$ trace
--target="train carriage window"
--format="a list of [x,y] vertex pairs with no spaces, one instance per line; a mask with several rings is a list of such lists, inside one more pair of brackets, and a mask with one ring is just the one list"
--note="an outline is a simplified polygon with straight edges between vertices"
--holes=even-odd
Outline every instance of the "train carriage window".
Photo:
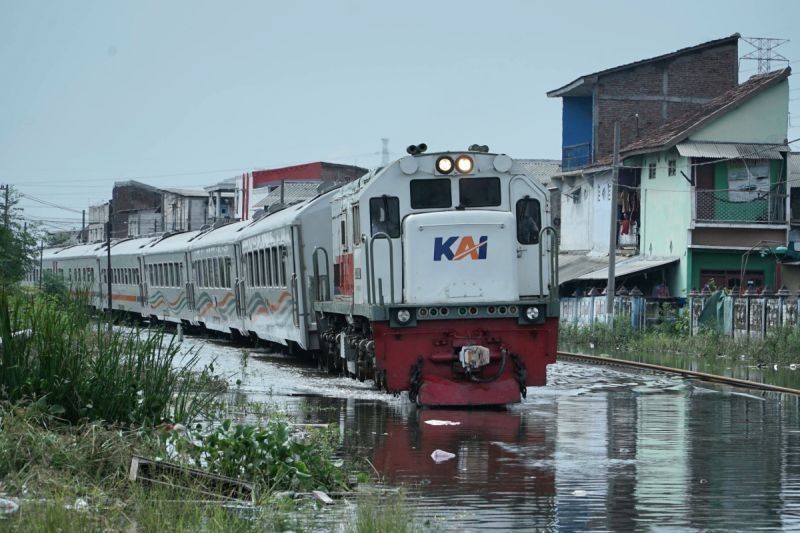
[[259,257],[259,286],[263,287],[267,287],[267,254],[265,248],[258,251]]
[[352,216],[353,238],[353,242],[354,246],[358,246],[361,240],[360,217],[360,209],[358,204],[352,206]]
[[173,287],[175,285],[174,266],[172,263],[168,263],[167,266],[167,274],[168,272],[167,280],[167,284],[169,287]]
[[277,247],[272,247],[272,263],[271,267],[273,272],[273,281],[275,286],[283,286],[279,276],[279,271],[278,262],[279,260]]
[[225,259],[225,288],[231,288],[231,280],[232,282],[231,274],[231,270],[232,262],[231,258],[227,257]]
[[219,282],[218,287],[222,288],[226,287],[225,278],[224,265],[224,261],[221,257],[216,259],[217,264],[218,278]]
[[280,260],[281,284],[284,288],[288,286],[286,274],[287,268],[286,269],[287,257],[287,250],[285,246],[281,246],[279,248]]
[[539,233],[541,226],[541,222],[540,205],[538,200],[528,198],[524,198],[517,201],[516,206],[517,240],[521,244],[538,244],[539,240]]
[[459,179],[459,204],[463,207],[492,207],[501,205],[501,190],[500,179],[495,177],[488,178],[463,178]]
[[202,271],[203,275],[204,287],[212,287],[212,281],[209,270],[209,264],[208,266],[209,260],[205,258],[202,262]]
[[214,287],[218,288],[218,287],[222,286],[220,285],[219,272],[219,259],[217,258],[213,258],[212,263],[213,271]]
[[253,254],[248,252],[247,257],[247,273],[248,285],[252,287],[253,285]]
[[181,263],[176,263],[176,286],[181,288],[182,284],[182,278],[183,264]]
[[165,266],[163,263],[159,263],[158,268],[158,285],[161,287],[165,286]]
[[400,237],[400,219],[399,200],[397,197],[385,196],[370,199],[370,217],[371,235],[378,233],[386,233],[389,237],[394,238]]
[[452,206],[451,183],[451,179],[419,179],[410,181],[411,208],[416,209],[443,208],[448,208]]

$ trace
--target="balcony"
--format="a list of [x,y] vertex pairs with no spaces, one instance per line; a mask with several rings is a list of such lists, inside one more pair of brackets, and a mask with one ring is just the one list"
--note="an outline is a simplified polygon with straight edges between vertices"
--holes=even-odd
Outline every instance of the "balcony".
[[786,204],[787,195],[773,191],[743,190],[697,190],[695,194],[695,222],[705,224],[736,225],[783,225],[787,223]]
[[584,167],[592,162],[592,148],[591,143],[584,143],[575,145],[565,146],[562,147],[562,171],[566,171]]

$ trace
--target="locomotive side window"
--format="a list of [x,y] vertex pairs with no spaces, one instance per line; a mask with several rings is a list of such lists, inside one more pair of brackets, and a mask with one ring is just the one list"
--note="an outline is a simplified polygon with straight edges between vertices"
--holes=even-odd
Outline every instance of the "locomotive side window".
[[442,208],[448,208],[452,206],[451,189],[451,183],[450,179],[425,179],[423,180],[411,180],[410,185],[411,207],[415,209]]
[[519,243],[524,244],[538,244],[539,240],[539,233],[541,226],[541,222],[540,205],[538,200],[527,198],[517,200],[516,207],[517,237]]
[[359,205],[352,205],[352,216],[353,238],[353,242],[354,246],[358,246],[361,240],[360,217],[360,212]]
[[459,181],[459,202],[462,207],[482,207],[499,206],[501,203],[501,188],[499,178],[461,178]]
[[400,224],[399,201],[397,197],[384,196],[370,199],[370,215],[371,235],[382,232],[387,234],[391,238],[396,238],[400,237]]

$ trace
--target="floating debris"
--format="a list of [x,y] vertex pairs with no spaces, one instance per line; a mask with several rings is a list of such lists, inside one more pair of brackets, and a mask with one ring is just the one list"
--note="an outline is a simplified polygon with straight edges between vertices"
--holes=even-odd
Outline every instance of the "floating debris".
[[441,420],[434,419],[432,420],[427,420],[423,423],[430,425],[435,426],[457,426],[462,423],[457,421]]
[[437,463],[440,463],[451,459],[455,457],[455,454],[443,450],[437,449],[431,454],[431,458]]

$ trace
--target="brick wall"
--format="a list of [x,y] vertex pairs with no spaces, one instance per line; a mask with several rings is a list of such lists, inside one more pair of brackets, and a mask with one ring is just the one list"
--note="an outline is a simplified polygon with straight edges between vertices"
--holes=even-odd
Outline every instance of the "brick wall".
[[161,194],[157,191],[152,190],[148,188],[135,185],[125,185],[115,186],[112,195],[113,200],[112,233],[112,238],[124,238],[128,236],[128,217],[131,212],[146,209],[160,209],[161,205]]
[[[595,124],[595,160],[611,154],[613,150],[613,127],[615,120],[620,122],[622,147],[635,140],[638,136],[676,117],[699,108],[704,102],[738,85],[738,47],[734,42],[707,49],[604,75],[599,78],[596,89]],[[637,128],[635,113],[639,115]],[[667,99],[683,99],[677,102]]]

